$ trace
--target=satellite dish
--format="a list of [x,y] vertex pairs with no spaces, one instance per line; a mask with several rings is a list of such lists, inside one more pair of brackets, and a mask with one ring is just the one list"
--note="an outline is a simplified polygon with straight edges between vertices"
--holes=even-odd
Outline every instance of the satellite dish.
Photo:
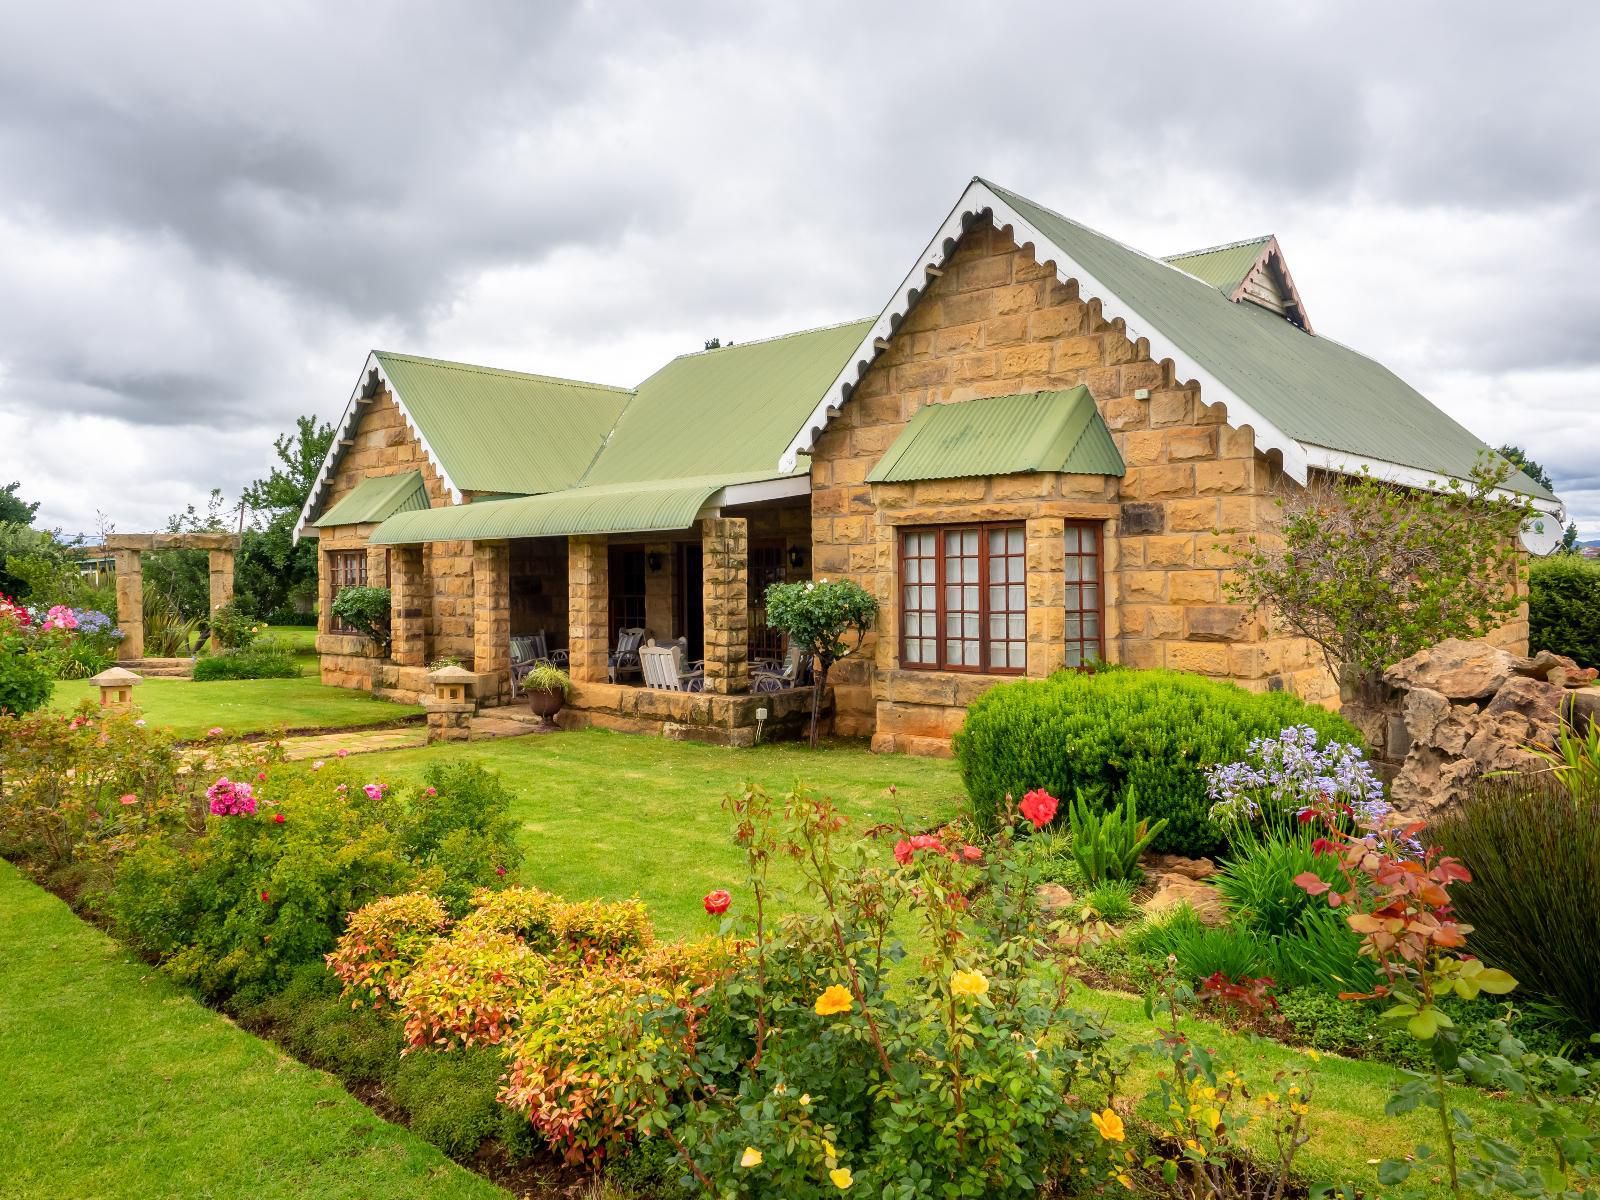
[[1523,546],[1532,554],[1536,556],[1548,555],[1561,545],[1564,537],[1564,529],[1559,520],[1548,514],[1542,514],[1523,525],[1520,537]]

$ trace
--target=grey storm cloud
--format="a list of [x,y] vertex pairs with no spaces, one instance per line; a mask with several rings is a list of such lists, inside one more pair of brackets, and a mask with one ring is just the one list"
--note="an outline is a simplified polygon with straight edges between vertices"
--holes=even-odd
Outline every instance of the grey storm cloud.
[[[1600,532],[1600,414],[1600,160],[1591,131],[1600,85],[1575,62],[1600,42],[1600,6],[1433,2],[1372,9],[1339,3],[919,4],[558,4],[487,0],[469,7],[411,3],[236,5],[181,3],[10,6],[0,14],[0,478],[22,477],[54,518],[79,528],[96,505],[81,480],[99,465],[132,496],[161,480],[167,511],[264,469],[272,436],[300,412],[337,413],[367,349],[376,343],[628,384],[706,335],[747,337],[874,312],[970,174],[983,173],[1155,253],[1274,231],[1284,235],[1315,321],[1425,386],[1448,375],[1452,410],[1489,441],[1525,439]],[[157,520],[163,500],[140,499],[127,522]]]

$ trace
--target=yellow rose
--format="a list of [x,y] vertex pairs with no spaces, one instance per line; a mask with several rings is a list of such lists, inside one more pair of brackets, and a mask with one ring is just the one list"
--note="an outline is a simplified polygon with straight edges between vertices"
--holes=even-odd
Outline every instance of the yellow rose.
[[1108,1108],[1102,1112],[1091,1114],[1091,1120],[1103,1140],[1122,1142],[1125,1138],[1125,1128],[1123,1120],[1114,1110]]
[[809,1106],[811,1103],[811,1098],[808,1092],[800,1097],[799,1101],[802,1106]]
[[853,1180],[852,1173],[849,1168],[840,1167],[829,1171],[829,1177],[836,1187],[842,1190],[847,1190],[852,1186]]
[[854,1005],[850,992],[844,986],[836,984],[826,988],[815,1002],[814,1009],[818,1016],[829,1016],[849,1012]]
[[747,1169],[761,1165],[763,1161],[763,1153],[752,1146],[746,1146],[740,1161],[740,1166]]
[[958,970],[953,973],[950,984],[952,993],[959,996],[980,996],[986,994],[989,985],[987,980],[981,973],[974,971]]

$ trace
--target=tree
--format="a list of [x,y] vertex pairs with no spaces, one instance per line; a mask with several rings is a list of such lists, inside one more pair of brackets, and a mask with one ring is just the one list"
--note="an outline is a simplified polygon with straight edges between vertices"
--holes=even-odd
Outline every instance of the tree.
[[20,481],[15,481],[0,488],[0,523],[26,526],[30,525],[40,506],[40,502],[24,502],[16,494],[20,486]]
[[278,460],[266,478],[253,481],[244,491],[242,499],[258,516],[243,532],[236,567],[236,590],[244,606],[262,619],[293,606],[297,599],[315,597],[317,564],[315,539],[293,540],[301,511],[316,482],[334,435],[333,426],[306,415],[297,418],[294,432],[277,437],[273,446]]
[[[1527,476],[1553,493],[1554,485],[1552,478],[1542,465],[1528,457],[1521,447],[1507,444],[1499,447],[1498,454]],[[1578,531],[1575,523],[1569,523],[1564,530],[1562,541],[1553,552],[1557,554],[1574,554],[1578,552]]]
[[[789,636],[791,646],[798,646],[808,663],[814,658],[818,665],[814,673],[810,734],[810,745],[816,747],[821,702],[831,664],[856,652],[877,614],[877,601],[859,585],[845,580],[831,582],[823,580],[773,584],[765,592],[767,624]],[[852,633],[854,640],[848,645],[844,639]]]
[[1521,602],[1516,585],[1525,574],[1518,537],[1524,524],[1538,514],[1527,497],[1501,490],[1511,468],[1484,459],[1474,468],[1470,484],[1452,480],[1443,491],[1403,489],[1368,476],[1318,483],[1282,500],[1281,537],[1253,539],[1228,590],[1234,600],[1271,610],[1293,632],[1316,642],[1342,683],[1359,684],[1374,680],[1384,668],[1446,637],[1477,638],[1515,615]]

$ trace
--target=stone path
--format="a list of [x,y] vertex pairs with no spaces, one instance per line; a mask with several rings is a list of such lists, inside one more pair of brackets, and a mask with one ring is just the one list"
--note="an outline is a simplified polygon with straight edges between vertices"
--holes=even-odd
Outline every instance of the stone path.
[[[284,738],[282,744],[289,760],[324,759],[335,757],[342,748],[351,755],[419,747],[427,745],[427,728],[421,724],[374,730],[332,732]],[[558,732],[555,728],[546,727],[539,718],[520,708],[503,707],[490,709],[469,721],[469,740],[475,741]]]

